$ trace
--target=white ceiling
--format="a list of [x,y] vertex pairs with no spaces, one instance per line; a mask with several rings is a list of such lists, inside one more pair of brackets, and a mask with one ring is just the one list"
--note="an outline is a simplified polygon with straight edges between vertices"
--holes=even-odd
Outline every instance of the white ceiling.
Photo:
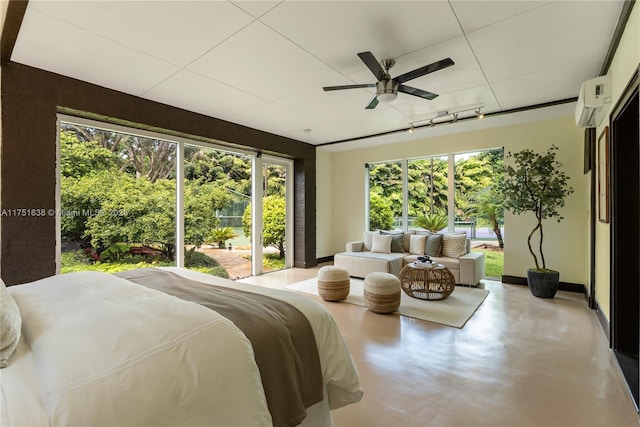
[[[409,128],[411,122],[430,120],[440,111],[459,112],[460,118],[472,116],[476,107],[490,113],[576,97],[581,83],[598,75],[622,8],[621,0],[593,1],[123,1],[58,1],[30,0],[11,60],[145,98],[317,145]],[[406,84],[441,95],[431,101],[404,94],[389,103],[380,102],[375,110],[365,110],[374,89],[358,89],[324,92],[322,86],[375,82],[375,78],[358,57],[357,52],[370,51],[380,60],[390,58],[397,60],[390,72],[392,77],[450,56],[456,65],[407,82]],[[403,133],[376,137],[377,143],[393,142],[411,137]],[[486,126],[467,122],[441,126],[449,130]],[[568,114],[567,107],[551,109],[554,113]],[[429,136],[423,128],[412,137]],[[505,122],[504,115],[494,123]]]

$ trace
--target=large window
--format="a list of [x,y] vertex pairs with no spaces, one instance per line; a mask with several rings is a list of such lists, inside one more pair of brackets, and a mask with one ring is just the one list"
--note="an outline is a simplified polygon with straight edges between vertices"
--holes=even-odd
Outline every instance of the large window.
[[471,240],[475,250],[487,251],[487,276],[502,276],[502,252],[504,235],[502,197],[495,184],[502,179],[503,167],[503,149],[471,153],[463,153],[369,164],[367,169],[369,230],[401,230],[424,229],[434,231],[465,232]]
[[[208,144],[172,137],[167,141],[160,135],[62,116],[59,125],[59,250],[58,269],[63,272],[91,269],[111,272],[148,266],[179,266],[233,279],[291,266],[294,260],[285,248],[291,247],[291,204],[288,200],[292,162],[272,157],[265,161],[257,153],[233,151]],[[252,208],[253,199],[261,201]]]

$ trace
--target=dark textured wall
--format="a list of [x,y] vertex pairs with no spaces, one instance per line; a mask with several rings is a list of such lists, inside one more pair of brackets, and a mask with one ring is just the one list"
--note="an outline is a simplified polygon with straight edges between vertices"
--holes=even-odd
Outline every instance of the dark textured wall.
[[3,211],[0,256],[2,277],[8,285],[35,280],[55,273],[55,216],[13,215],[15,209],[55,209],[56,115],[58,111],[70,112],[96,119],[161,131],[166,130],[179,134],[213,139],[294,159],[295,246],[294,261],[297,267],[309,267],[317,264],[315,252],[315,147],[309,144],[271,134],[140,98],[19,64],[9,63],[2,66],[1,83],[2,121],[2,146],[0,204]]

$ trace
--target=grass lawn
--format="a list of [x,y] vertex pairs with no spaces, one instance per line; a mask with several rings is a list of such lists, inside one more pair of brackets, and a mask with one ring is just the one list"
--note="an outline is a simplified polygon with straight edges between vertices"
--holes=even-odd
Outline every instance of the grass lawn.
[[[75,252],[64,252],[61,256],[61,274],[82,271],[99,271],[109,273],[115,273],[128,270],[153,267],[175,266],[175,263],[168,261],[145,261],[143,257],[139,256],[126,256],[119,260],[106,262],[93,262],[81,251]],[[229,277],[227,272],[224,268],[220,266],[216,260],[200,253],[196,252],[189,263],[186,268],[208,274],[225,278]]]
[[[285,268],[285,258],[279,258],[279,254],[273,253],[263,253],[263,266],[266,271],[272,271],[281,270]],[[251,255],[247,255],[243,257],[251,261]]]
[[496,251],[488,249],[472,248],[472,252],[483,252],[485,255],[485,276],[490,277],[496,277],[500,278],[503,273],[504,260],[504,256],[502,251]]

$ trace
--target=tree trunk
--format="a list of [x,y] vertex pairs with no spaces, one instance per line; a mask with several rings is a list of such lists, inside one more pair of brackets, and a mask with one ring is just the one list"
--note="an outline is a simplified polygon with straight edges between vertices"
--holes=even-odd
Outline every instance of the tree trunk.
[[494,219],[493,222],[493,231],[495,234],[497,238],[499,245],[500,248],[504,248],[504,243],[499,223]]

